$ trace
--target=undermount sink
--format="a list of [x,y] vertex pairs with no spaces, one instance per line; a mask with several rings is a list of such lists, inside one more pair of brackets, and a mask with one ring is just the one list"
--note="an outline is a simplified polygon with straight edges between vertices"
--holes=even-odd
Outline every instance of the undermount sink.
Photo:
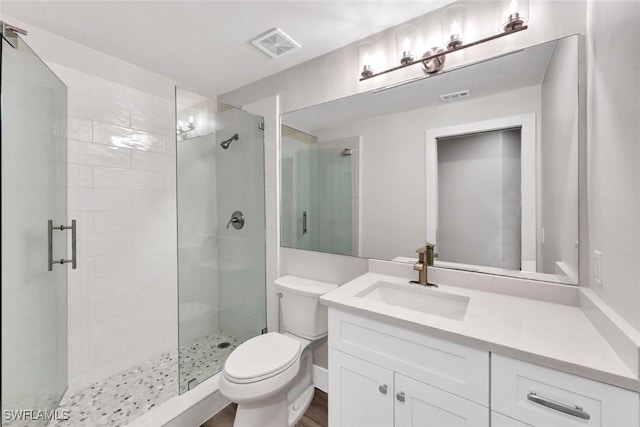
[[354,296],[368,300],[383,303],[397,307],[429,314],[456,320],[463,320],[469,301],[469,297],[447,293],[435,290],[419,287],[421,285],[414,285],[398,284],[380,281],[378,281]]

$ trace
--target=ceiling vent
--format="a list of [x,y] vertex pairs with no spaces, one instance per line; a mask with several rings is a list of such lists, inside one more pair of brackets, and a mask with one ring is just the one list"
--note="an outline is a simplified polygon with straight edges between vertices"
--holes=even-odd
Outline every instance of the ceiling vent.
[[441,100],[444,101],[449,101],[456,100],[461,98],[468,97],[470,94],[470,90],[462,90],[464,91],[460,91],[442,95],[440,95]]
[[272,58],[276,58],[301,47],[300,45],[279,29],[275,28],[251,41],[252,44]]

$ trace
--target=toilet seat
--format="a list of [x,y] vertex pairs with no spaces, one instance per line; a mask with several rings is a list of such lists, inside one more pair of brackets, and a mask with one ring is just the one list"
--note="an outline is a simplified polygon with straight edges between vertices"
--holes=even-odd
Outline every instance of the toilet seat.
[[252,338],[240,345],[230,354],[225,363],[223,373],[227,380],[234,383],[243,384],[258,382],[278,375],[289,368],[298,361],[302,350],[301,342],[289,336],[273,332]]

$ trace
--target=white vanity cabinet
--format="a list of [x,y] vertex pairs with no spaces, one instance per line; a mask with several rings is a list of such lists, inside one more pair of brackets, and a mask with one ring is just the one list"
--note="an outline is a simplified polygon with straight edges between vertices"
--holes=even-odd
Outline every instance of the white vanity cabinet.
[[404,328],[330,309],[329,322],[329,422],[331,427],[356,427],[445,426],[449,425],[482,427],[489,426],[489,358],[488,353],[438,339]]
[[[505,415],[527,425],[543,427],[550,426],[566,427],[577,426],[620,427],[635,427],[640,425],[640,402],[638,393],[537,365],[493,354],[492,354],[491,409],[496,413]],[[509,424],[505,422],[501,424],[492,423],[497,426],[520,425],[516,423]]]
[[475,349],[432,336],[439,331],[432,329],[427,333],[395,323],[393,319],[382,321],[329,308],[329,427],[403,427],[407,426],[540,427],[640,427],[640,399],[638,393],[545,367]]

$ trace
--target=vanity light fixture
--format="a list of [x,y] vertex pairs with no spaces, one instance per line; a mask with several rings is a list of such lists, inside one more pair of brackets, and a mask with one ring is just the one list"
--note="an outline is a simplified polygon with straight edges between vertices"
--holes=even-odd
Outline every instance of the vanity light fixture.
[[506,19],[501,25],[500,32],[476,41],[465,43],[464,35],[466,15],[466,8],[461,4],[452,5],[443,11],[441,19],[444,47],[432,47],[423,54],[421,58],[416,59],[412,50],[415,49],[416,37],[412,35],[415,27],[411,25],[402,25],[396,32],[396,47],[400,61],[400,65],[381,71],[377,71],[374,62],[374,44],[368,41],[361,43],[358,47],[358,64],[360,76],[360,81],[362,81],[417,64],[422,64],[422,68],[425,74],[430,75],[440,72],[444,67],[446,55],[458,51],[509,35],[528,29],[528,0],[501,0],[501,20]]

